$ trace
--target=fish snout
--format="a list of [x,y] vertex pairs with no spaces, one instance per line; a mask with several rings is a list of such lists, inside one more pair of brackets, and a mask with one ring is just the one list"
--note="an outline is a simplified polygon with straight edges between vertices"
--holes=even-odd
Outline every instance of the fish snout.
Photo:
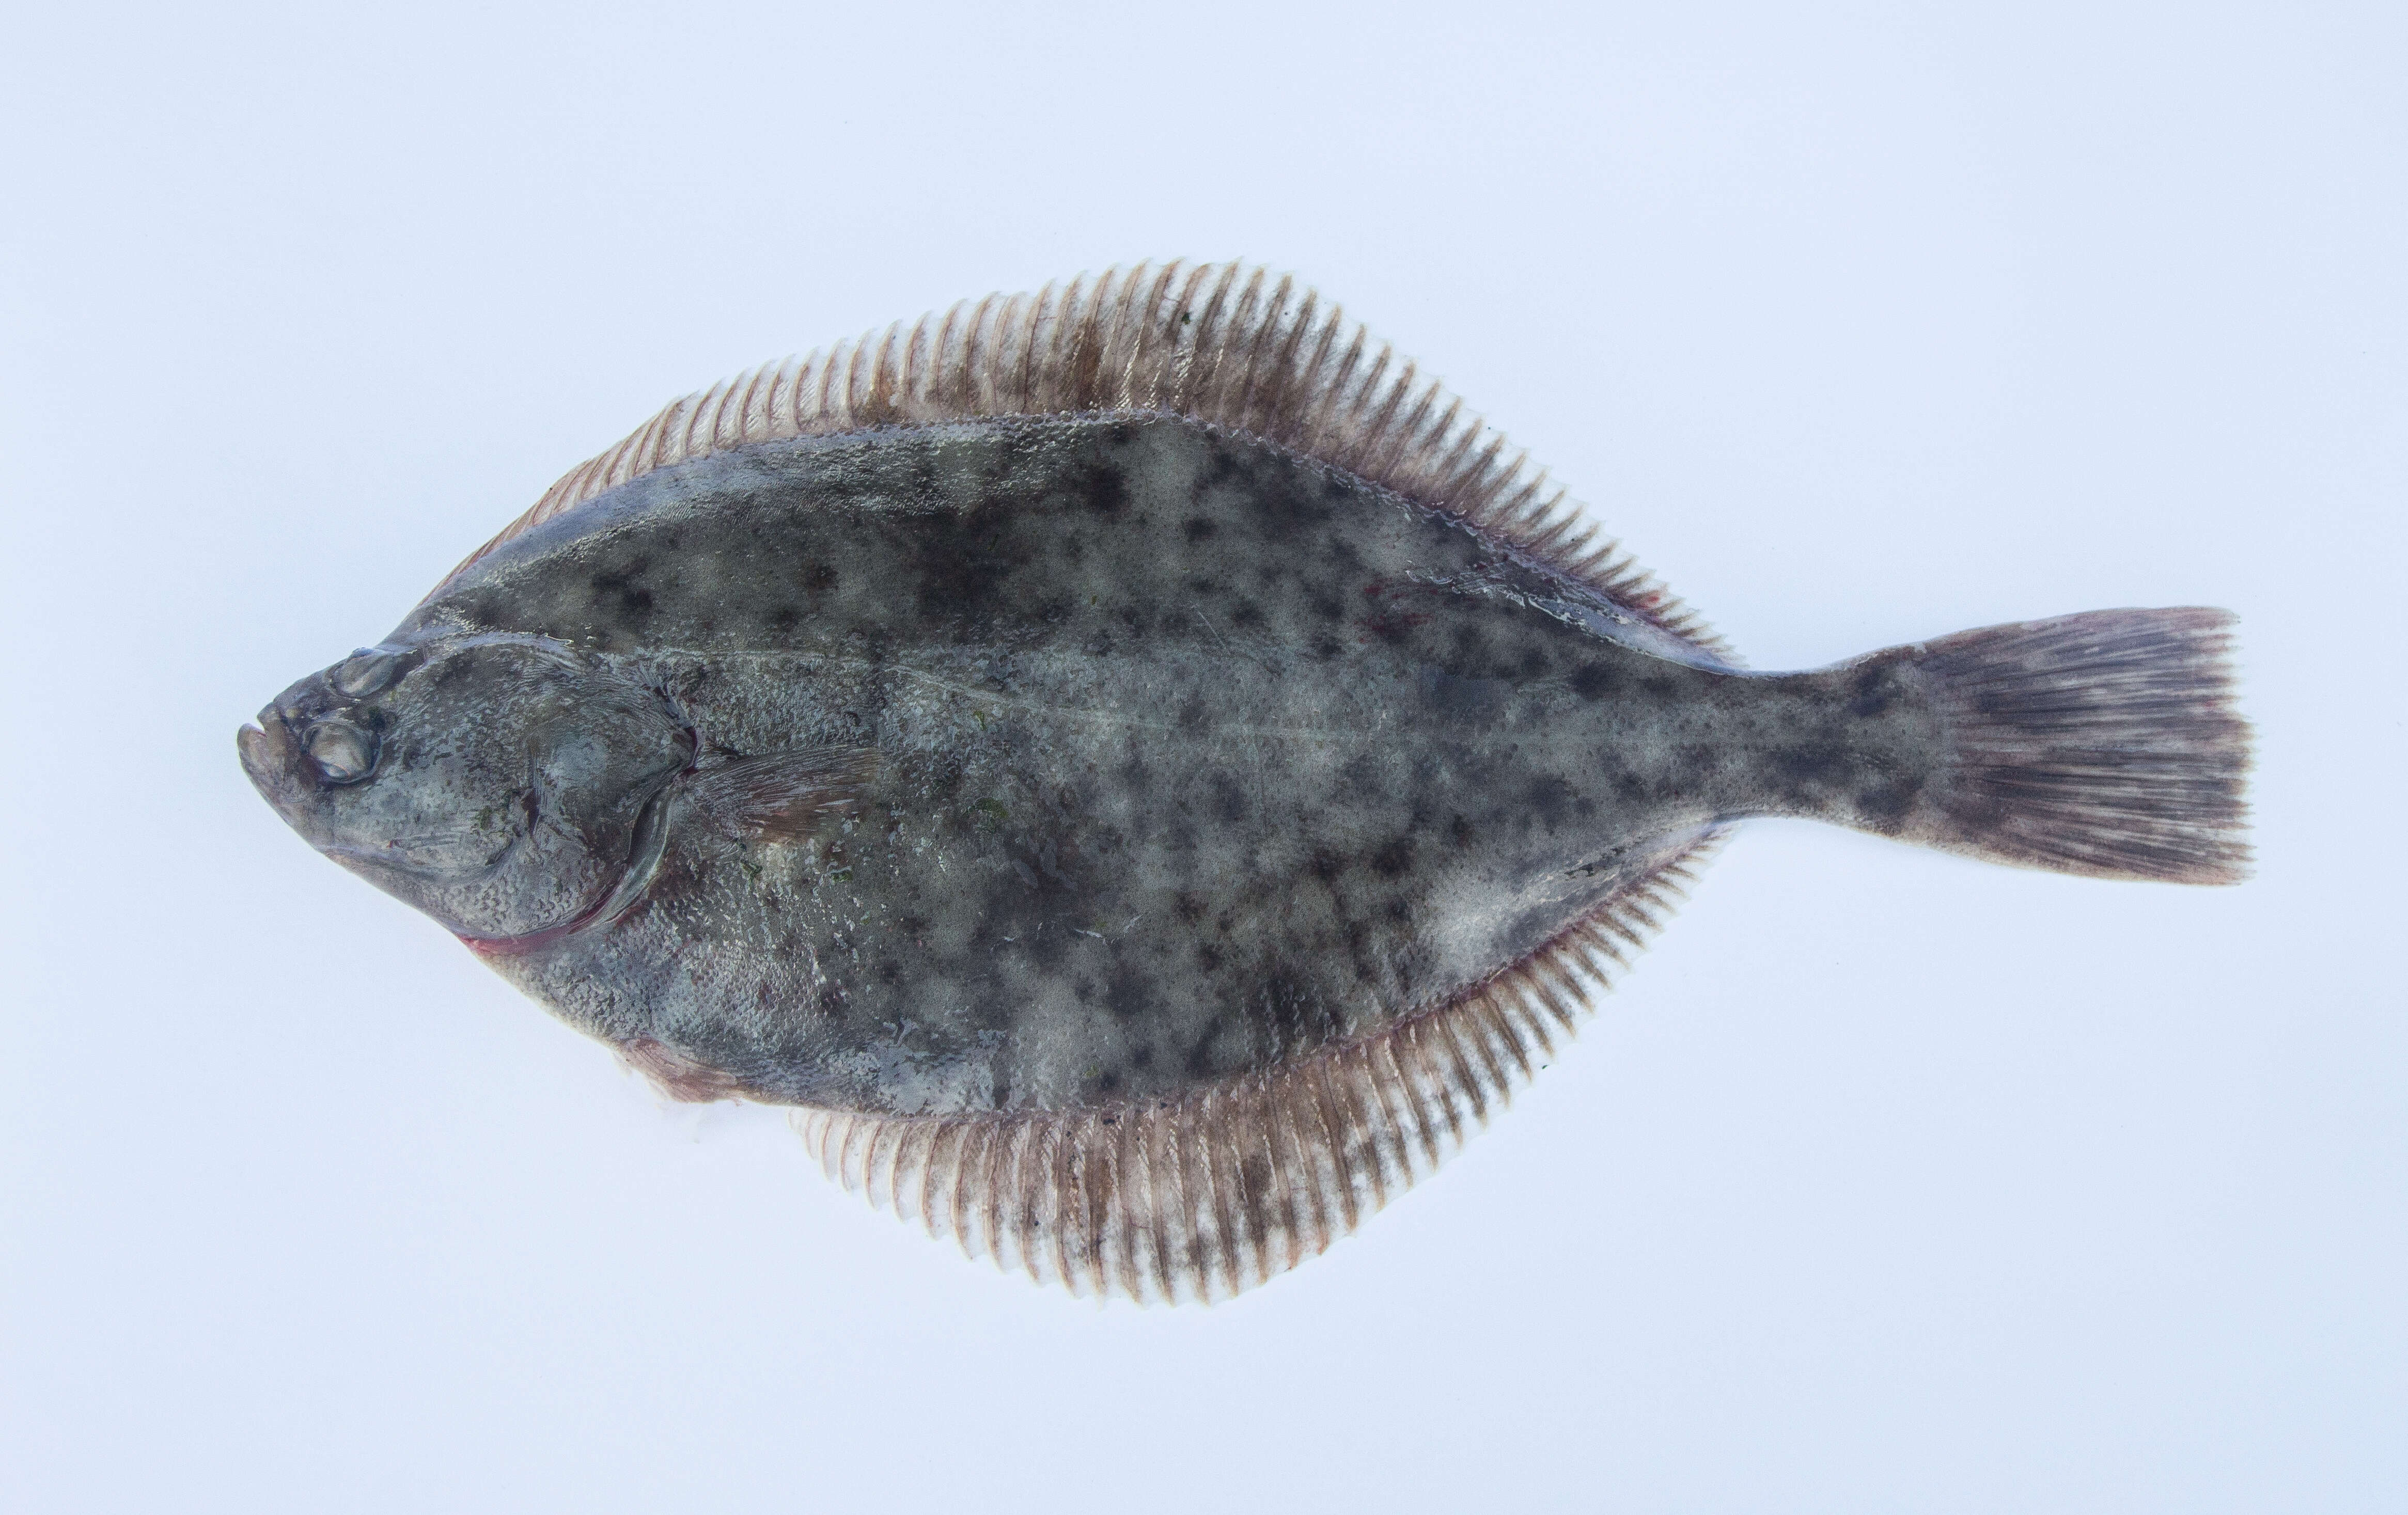
[[253,721],[239,727],[236,736],[238,754],[243,768],[264,798],[274,804],[294,795],[300,787],[300,748],[277,706],[270,705]]

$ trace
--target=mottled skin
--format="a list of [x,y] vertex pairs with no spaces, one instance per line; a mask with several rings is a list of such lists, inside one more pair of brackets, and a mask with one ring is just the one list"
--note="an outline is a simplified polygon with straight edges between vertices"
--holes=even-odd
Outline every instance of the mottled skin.
[[[1737,673],[1462,523],[1251,439],[1159,420],[969,424],[762,445],[652,473],[501,547],[445,586],[383,643],[385,687],[355,698],[322,674],[288,690],[243,743],[254,779],[304,836],[480,944],[496,968],[569,1022],[670,1068],[695,1091],[885,1112],[1059,1108],[1172,1093],[1279,1061],[1454,995],[1518,960],[1718,820],[1777,812],[1911,833],[1943,737],[1911,666],[1881,658],[1801,676]],[[826,748],[870,754],[856,793],[796,840],[764,838],[710,808],[697,786],[731,759]],[[375,735],[375,768],[352,782],[330,783],[303,748],[330,714]],[[378,850],[398,840],[422,869],[397,872]]]

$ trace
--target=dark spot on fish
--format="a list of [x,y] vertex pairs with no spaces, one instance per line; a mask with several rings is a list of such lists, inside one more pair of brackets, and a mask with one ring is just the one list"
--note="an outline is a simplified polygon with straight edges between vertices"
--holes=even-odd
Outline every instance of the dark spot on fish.
[[1590,662],[1582,665],[1570,678],[1570,688],[1575,694],[1585,699],[1597,699],[1612,692],[1619,681],[1614,671],[1602,662]]
[[1449,838],[1452,844],[1459,848],[1469,846],[1472,838],[1473,833],[1471,825],[1462,814],[1456,812],[1452,818],[1448,830]]
[[1228,823],[1238,823],[1245,818],[1248,807],[1244,791],[1226,772],[1217,770],[1211,775],[1210,781],[1212,792],[1212,811],[1216,819]]
[[1105,464],[1087,466],[1072,481],[1072,485],[1088,509],[1106,516],[1116,516],[1127,507],[1129,493],[1125,475],[1119,467]]
[[1189,518],[1182,525],[1182,534],[1186,541],[1192,544],[1203,542],[1216,535],[1219,529],[1218,522],[1201,516]]
[[1125,965],[1115,969],[1107,986],[1105,999],[1107,1008],[1119,1020],[1127,1021],[1145,1013],[1159,1004],[1161,996],[1156,985],[1146,976],[1133,967]]
[[638,557],[616,572],[595,574],[590,581],[594,604],[609,608],[620,621],[642,621],[654,609],[654,598],[651,590],[637,581],[649,566],[647,558]]
[[1219,969],[1226,960],[1223,950],[1217,943],[1201,942],[1197,945],[1194,955],[1198,967],[1209,973]]
[[1369,862],[1372,869],[1382,877],[1393,879],[1406,872],[1412,865],[1414,845],[1411,836],[1400,836],[1388,843],[1371,855]]
[[963,635],[982,634],[989,607],[1005,595],[1010,577],[1029,550],[1025,544],[1008,531],[1008,512],[998,508],[972,512],[965,516],[913,517],[910,531],[896,531],[896,540],[908,554],[914,575],[917,605],[924,615],[965,627]]
[[1214,1013],[1208,1021],[1201,1034],[1192,1046],[1184,1061],[1183,1072],[1190,1079],[1206,1079],[1216,1071],[1215,1045],[1221,1038],[1229,1020],[1228,1011],[1223,1010]]
[[1346,864],[1343,856],[1332,849],[1322,847],[1314,850],[1308,860],[1307,870],[1315,879],[1326,883],[1338,878],[1345,871]]
[[1922,790],[1922,781],[1918,777],[1901,775],[1866,785],[1856,796],[1856,809],[1866,822],[1882,829],[1894,829],[1914,804]]
[[1852,682],[1847,708],[1850,714],[1861,719],[1870,719],[1885,713],[1897,700],[1899,691],[1890,669],[1884,667],[1871,667],[1861,671]]
[[1052,971],[1060,969],[1068,959],[1069,950],[1073,943],[1084,939],[1076,937],[1054,922],[1039,919],[1016,944],[1031,965],[1041,970]]
[[1795,788],[1826,788],[1833,785],[1846,773],[1849,764],[1844,752],[1825,747],[1785,749],[1773,756],[1773,767],[1780,777]]
[[[1058,840],[1050,837],[1039,843],[1030,852],[1039,870],[1047,879],[1061,883],[1071,882],[1059,865],[1059,849],[1068,845],[1075,854],[1077,845],[1075,840],[1068,838]],[[1054,808],[1058,817],[1059,808]]]
[[1550,775],[1532,779],[1525,793],[1525,802],[1530,813],[1551,830],[1562,823],[1575,795],[1571,787],[1563,778]]

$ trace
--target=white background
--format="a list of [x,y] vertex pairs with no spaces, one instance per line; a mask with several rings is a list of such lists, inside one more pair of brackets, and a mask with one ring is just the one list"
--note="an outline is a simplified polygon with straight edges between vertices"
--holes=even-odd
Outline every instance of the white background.
[[[0,1504],[12,1510],[2395,1510],[2408,1504],[2408,1045],[2400,977],[2403,484],[2408,484],[2408,52],[2397,6],[2353,6],[1059,7],[9,7],[0,93],[0,483],[5,545],[6,1010],[0,1010]],[[665,400],[745,365],[988,290],[1176,254],[1255,257],[1314,279],[1530,447],[1759,667],[1807,665],[1960,627],[2118,604],[2226,604],[2242,613],[2247,709],[2261,729],[2257,881],[2227,892],[2109,884],[1994,869],[1797,822],[1750,825],[1576,1048],[1448,1171],[1299,1273],[1211,1311],[1094,1308],[966,1263],[835,1190],[762,1112],[670,1110],[419,918],[310,853],[249,791],[232,734],[285,683],[380,636],[464,551]]]

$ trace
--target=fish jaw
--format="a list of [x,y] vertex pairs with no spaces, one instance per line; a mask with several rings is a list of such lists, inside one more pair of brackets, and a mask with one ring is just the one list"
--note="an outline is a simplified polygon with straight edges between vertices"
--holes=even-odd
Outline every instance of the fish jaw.
[[271,704],[236,731],[237,754],[242,767],[261,797],[297,831],[302,831],[296,809],[297,801],[315,784],[300,744],[277,704]]
[[273,806],[276,799],[280,761],[292,743],[288,733],[280,744],[263,722],[245,722],[236,732],[237,753],[242,767],[257,791]]

